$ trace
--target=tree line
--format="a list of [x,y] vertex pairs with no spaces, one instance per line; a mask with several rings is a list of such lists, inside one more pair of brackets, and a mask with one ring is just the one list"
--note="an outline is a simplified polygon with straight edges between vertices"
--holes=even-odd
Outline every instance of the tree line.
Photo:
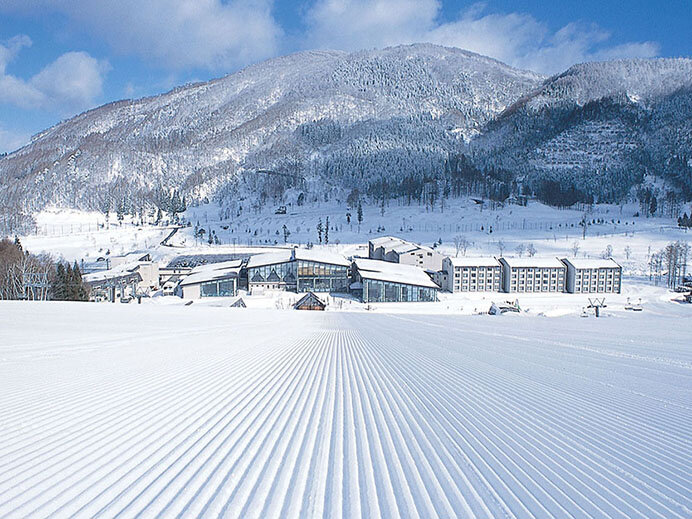
[[685,242],[677,241],[669,244],[661,250],[650,255],[649,260],[649,278],[657,284],[662,281],[666,281],[666,286],[673,289],[682,284],[687,276],[687,265],[690,252],[690,245]]
[[89,297],[88,287],[84,282],[77,262],[72,265],[62,261],[53,259],[50,255],[44,254],[37,255],[25,250],[17,237],[13,240],[5,238],[0,241],[0,300],[53,300],[88,301]]

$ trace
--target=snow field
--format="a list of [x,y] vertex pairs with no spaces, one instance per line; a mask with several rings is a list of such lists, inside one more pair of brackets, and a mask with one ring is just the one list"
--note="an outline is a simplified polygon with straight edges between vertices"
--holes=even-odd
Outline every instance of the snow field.
[[539,517],[684,518],[692,516],[692,407],[692,364],[686,308],[603,319],[416,315],[331,312],[327,313],[157,305],[117,305],[0,303],[0,517]]

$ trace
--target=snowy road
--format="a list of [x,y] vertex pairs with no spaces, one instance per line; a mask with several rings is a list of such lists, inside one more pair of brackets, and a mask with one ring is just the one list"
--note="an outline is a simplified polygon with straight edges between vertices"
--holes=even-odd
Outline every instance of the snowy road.
[[684,518],[692,517],[692,351],[689,327],[679,316],[649,315],[596,319],[359,314],[119,305],[0,303],[0,518],[191,517],[331,517]]

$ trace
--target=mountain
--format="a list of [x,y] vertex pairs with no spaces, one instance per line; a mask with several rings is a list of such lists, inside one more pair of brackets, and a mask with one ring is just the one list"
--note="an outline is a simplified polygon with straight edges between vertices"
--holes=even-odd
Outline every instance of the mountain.
[[359,52],[308,51],[266,61],[219,79],[185,86],[159,96],[115,102],[82,114],[34,136],[31,143],[0,161],[0,226],[17,228],[36,211],[51,205],[134,213],[157,206],[165,210],[171,206],[171,193],[190,202],[214,198],[232,208],[343,196],[354,188],[374,199],[401,197],[434,203],[440,197],[469,193],[501,200],[513,192],[533,193],[548,203],[567,206],[575,202],[614,202],[630,196],[667,197],[671,214],[679,200],[692,199],[692,59],[621,60],[577,65],[551,78],[512,68],[492,59],[458,49],[420,44]]
[[353,53],[310,51],[273,59],[210,82],[188,85],[156,97],[112,103],[82,114],[35,136],[29,145],[0,160],[0,202],[30,213],[50,204],[114,209],[117,204],[139,205],[156,190],[178,188],[194,200],[217,195],[232,196],[248,191],[268,198],[295,186],[323,190],[332,186],[366,186],[373,180],[405,173],[428,174],[441,167],[448,153],[482,129],[484,124],[529,91],[539,86],[543,78],[533,73],[513,69],[497,61],[467,51],[430,45],[416,45]]
[[488,124],[473,145],[479,165],[510,170],[525,183],[527,190],[536,193],[550,203],[566,205],[574,201],[617,202],[642,185],[647,177],[663,179],[670,190],[664,194],[673,202],[692,199],[692,59],[625,60],[581,64],[549,79],[537,90],[523,97]]

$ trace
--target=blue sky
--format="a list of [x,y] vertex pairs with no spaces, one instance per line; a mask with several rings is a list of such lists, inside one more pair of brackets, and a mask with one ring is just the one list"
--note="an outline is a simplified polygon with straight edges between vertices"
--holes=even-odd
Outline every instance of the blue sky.
[[0,0],[0,152],[12,150],[26,143],[32,134],[83,111],[110,101],[160,93],[185,82],[215,78],[269,57],[312,48],[353,50],[424,41],[470,49],[516,66],[552,75],[578,62],[617,58],[692,55],[692,3],[688,0],[669,0],[664,2],[591,0],[572,1],[492,0],[483,3],[446,0],[95,0]]

